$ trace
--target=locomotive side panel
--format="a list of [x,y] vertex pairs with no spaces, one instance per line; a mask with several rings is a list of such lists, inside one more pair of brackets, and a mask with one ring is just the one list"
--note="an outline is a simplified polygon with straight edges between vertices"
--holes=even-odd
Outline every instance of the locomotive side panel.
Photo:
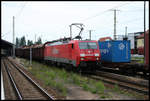
[[47,60],[51,60],[52,61],[65,63],[72,64],[72,61],[76,61],[74,60],[73,60],[72,56],[72,52],[71,45],[69,44],[64,44],[62,45],[48,46],[45,47],[44,54],[44,59]]

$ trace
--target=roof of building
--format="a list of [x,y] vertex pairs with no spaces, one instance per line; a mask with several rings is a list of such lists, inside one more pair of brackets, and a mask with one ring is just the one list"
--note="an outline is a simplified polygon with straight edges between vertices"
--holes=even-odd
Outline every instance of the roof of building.
[[[137,36],[138,39],[144,38],[144,33],[140,34],[142,35]],[[145,33],[145,34],[149,34],[149,28]]]
[[1,39],[1,45],[0,45],[2,48],[6,48],[11,47],[12,48],[13,47],[13,43],[11,43],[5,40]]

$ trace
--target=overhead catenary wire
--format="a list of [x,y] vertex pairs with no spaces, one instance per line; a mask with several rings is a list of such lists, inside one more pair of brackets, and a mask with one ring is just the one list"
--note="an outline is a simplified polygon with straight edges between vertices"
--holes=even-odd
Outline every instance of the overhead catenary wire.
[[[18,19],[21,14],[27,3],[26,1],[25,4],[21,7],[20,12],[19,10],[17,14],[16,12],[15,19],[16,21],[17,17]],[[7,33],[3,33],[2,37],[3,37],[10,33],[11,31],[10,29]]]
[[111,11],[109,10],[113,9],[124,6],[125,5],[130,4],[128,3],[124,4],[118,5],[110,9],[108,9],[95,15],[82,20],[80,21],[84,22],[95,17],[100,16],[99,14],[101,14],[101,15],[107,12],[107,11]]
[[[125,6],[126,5],[130,3],[128,3],[124,4],[118,5],[110,9],[108,9],[104,11],[93,16],[87,18],[83,20],[84,22],[91,19],[96,17],[99,16],[100,16],[100,13],[102,15],[107,12],[112,10],[113,9],[114,9]],[[114,33],[115,33],[115,32],[114,31]]]
[[[95,15],[89,17],[83,20],[87,21],[91,20],[91,19],[96,17],[99,16],[106,14],[107,11],[108,10],[109,11],[111,9],[108,9],[105,11],[103,11]],[[19,15],[20,16],[24,9],[26,5],[27,4],[24,4],[16,15],[18,19]],[[119,7],[120,6],[121,7],[127,4],[130,4],[128,3],[124,4],[120,4],[116,6]],[[66,28],[69,28],[67,27],[69,26],[65,27]],[[57,32],[59,30],[58,28]],[[62,32],[64,31],[62,30],[61,30]],[[64,28],[60,28],[63,29],[64,29]],[[131,23],[130,21],[129,23]],[[108,24],[109,24],[109,23],[108,22]],[[119,23],[118,24],[119,26]],[[69,31],[70,30],[68,30],[68,31]],[[68,35],[69,35],[69,34],[68,33]],[[66,30],[67,30],[67,29],[66,29]]]
[[18,13],[17,12],[15,17],[16,19],[19,18],[19,17],[23,11],[23,10],[27,4],[27,2],[25,2],[25,3],[22,7]]
[[[126,3],[126,4],[119,5],[112,8],[111,9],[108,9],[93,16],[92,16],[85,19],[84,19],[85,21],[93,18],[99,16],[103,15],[105,13],[108,11],[112,10],[112,9],[119,8],[119,7],[122,7],[130,3]],[[127,12],[130,12],[131,11],[131,12],[138,11],[139,9],[137,9],[132,11],[131,10]],[[102,14],[100,15],[100,14]],[[141,9],[140,9],[141,10]],[[124,11],[124,10],[123,11]]]
[[145,18],[141,17],[139,18],[130,20],[118,23],[119,24],[117,25],[122,24],[126,22],[126,24],[131,23],[136,21],[136,22],[140,20],[143,20]]
[[97,13],[97,14],[87,18],[80,21],[86,21],[90,19],[94,18],[98,16],[100,16],[109,11],[113,9],[115,9],[126,5],[130,3],[125,3],[127,4],[118,5],[112,8],[106,10],[102,12]]
[[7,35],[7,34],[11,32],[11,31],[10,29],[7,33],[3,33],[5,34],[1,33],[4,35],[1,36],[3,37]]
[[[99,13],[93,16],[89,17],[83,20],[85,21],[89,20],[95,17],[100,16],[100,13],[102,15],[108,11],[111,10],[109,9],[107,9],[107,10]],[[126,5],[130,3],[128,3],[124,4],[118,5],[112,8],[110,8],[112,9],[120,7],[124,7],[122,6]],[[20,13],[23,9],[24,7],[24,5],[20,11]],[[63,29],[62,27],[61,29]],[[58,31],[57,30],[57,32],[58,32]]]
[[[110,10],[109,8],[108,10],[101,12],[95,15],[82,20],[80,21],[85,21],[97,16],[100,16],[98,15],[106,12]],[[60,29],[66,28],[67,27],[64,27]],[[57,32],[60,31],[59,29]],[[114,8],[114,7],[113,6],[113,8]]]
[[[143,20],[143,17],[142,18],[138,18],[134,20],[134,19],[126,21],[121,22],[121,24],[126,22],[127,24],[132,23],[136,21]],[[137,9],[135,10],[130,11],[133,12],[133,11],[137,11]],[[93,16],[93,17],[96,17],[96,16]],[[120,25],[120,23],[117,24]],[[141,9],[140,9],[141,10]],[[106,10],[107,11],[107,10]],[[105,12],[104,12],[105,13]],[[102,14],[103,15],[103,14]],[[98,15],[97,15],[98,16]],[[91,17],[92,18],[92,17]],[[86,20],[87,20],[87,19]]]

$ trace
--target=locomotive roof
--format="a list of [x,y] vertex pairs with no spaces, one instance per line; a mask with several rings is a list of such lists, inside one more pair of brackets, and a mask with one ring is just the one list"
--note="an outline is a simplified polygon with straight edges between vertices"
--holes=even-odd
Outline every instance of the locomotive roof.
[[85,42],[89,41],[93,41],[92,42],[97,40],[71,40],[67,39],[69,40],[63,40],[59,41],[57,40],[45,42],[44,44],[38,44],[40,45],[36,44],[29,46],[25,46],[21,47],[22,49],[35,48],[41,48],[46,46],[44,45],[51,45],[49,46],[56,45],[64,44],[68,43],[72,43],[85,41]]

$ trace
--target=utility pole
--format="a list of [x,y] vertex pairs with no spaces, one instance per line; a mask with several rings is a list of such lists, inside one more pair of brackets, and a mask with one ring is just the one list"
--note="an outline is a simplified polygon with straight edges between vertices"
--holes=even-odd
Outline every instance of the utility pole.
[[114,11],[114,40],[116,40],[116,8]]
[[91,31],[92,31],[94,30],[89,30],[89,38],[91,41]]
[[127,25],[125,28],[125,37],[127,37]]
[[35,44],[36,42],[36,33],[35,35]]
[[125,36],[127,39],[127,25],[125,28]]
[[70,29],[70,37],[72,40],[72,31],[71,28],[72,30],[72,25],[69,25]]
[[13,57],[15,60],[15,17],[13,15]]
[[128,39],[127,36],[127,25],[125,28],[125,37],[124,35],[123,40],[127,40]]
[[145,18],[146,12],[145,13],[146,9],[146,1],[144,0],[144,64],[146,62],[145,59],[145,46],[146,48],[145,43],[146,43],[145,38],[145,30],[146,26],[145,21],[146,23],[145,19],[146,20]]
[[30,67],[32,64],[32,49],[30,45]]
[[116,40],[116,11],[121,11],[119,10],[113,9],[115,10],[111,10],[114,11],[114,40]]

